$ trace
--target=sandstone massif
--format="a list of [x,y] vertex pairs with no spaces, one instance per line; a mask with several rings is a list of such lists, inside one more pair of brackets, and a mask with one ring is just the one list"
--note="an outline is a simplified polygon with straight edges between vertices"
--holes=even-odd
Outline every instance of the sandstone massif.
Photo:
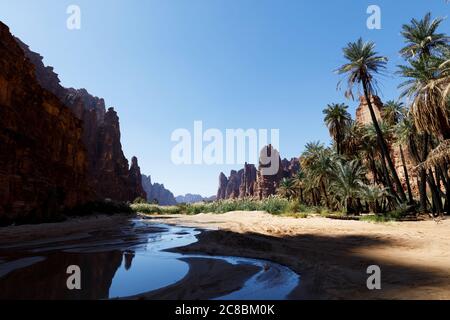
[[88,155],[83,140],[83,123],[73,113],[56,95],[41,87],[36,78],[35,68],[24,53],[10,33],[8,27],[0,22],[0,219],[2,223],[24,220],[41,220],[53,217],[62,207],[71,207],[89,200],[90,196],[87,180]]
[[46,67],[43,63],[43,57],[32,51],[18,39],[12,36],[8,27],[0,22],[0,196],[0,218],[4,220],[13,220],[31,218],[39,220],[60,210],[95,200],[131,201],[138,197],[146,197],[141,181],[137,158],[133,158],[131,168],[122,150],[119,117],[112,107],[106,110],[105,101],[88,93],[85,89],[64,88],[52,67]]
[[246,198],[263,199],[276,194],[278,188],[281,181],[285,178],[293,178],[300,168],[299,159],[293,158],[290,160],[280,158],[276,149],[275,149],[271,145],[264,147],[266,148],[265,153],[270,157],[275,152],[278,156],[278,171],[273,174],[264,174],[263,168],[268,166],[260,163],[258,167],[258,170],[254,164],[245,163],[244,168],[238,171],[232,170],[228,177],[223,173],[220,174],[219,179],[219,187],[216,198],[219,200],[230,199],[239,199]]
[[142,185],[147,195],[146,200],[151,203],[156,203],[163,206],[167,206],[176,205],[177,203],[174,195],[171,191],[167,190],[163,184],[156,183],[152,183],[151,176],[142,175]]
[[193,194],[187,193],[189,194],[177,196],[175,199],[176,199],[177,203],[182,204],[190,204],[204,202],[211,202],[216,200],[216,196],[207,197],[203,197],[202,195],[197,194]]
[[138,197],[146,197],[145,192],[134,175],[141,173],[134,172],[137,168],[137,158],[131,167],[122,150],[119,118],[114,108],[106,108],[104,99],[93,96],[85,89],[64,88],[60,83],[60,79],[52,67],[44,65],[42,56],[30,50],[29,47],[16,38],[29,60],[34,64],[37,78],[41,86],[56,95],[83,123],[83,141],[86,147],[88,156],[88,182],[98,199],[109,199],[117,201],[131,201]]

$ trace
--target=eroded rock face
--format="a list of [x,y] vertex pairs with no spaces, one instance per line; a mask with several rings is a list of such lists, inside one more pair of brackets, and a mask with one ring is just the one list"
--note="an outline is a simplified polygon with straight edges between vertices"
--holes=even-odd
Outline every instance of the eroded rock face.
[[255,166],[256,165],[246,163],[244,167],[243,175],[242,178],[239,190],[240,190],[239,194],[239,198],[253,197],[254,196],[256,180],[257,176],[257,170]]
[[[391,156],[395,166],[397,173],[405,191],[407,190],[406,176],[401,158],[400,146],[389,141],[387,141]],[[403,151],[407,170],[409,175],[412,191],[414,196],[418,196],[419,192],[417,182],[417,174],[415,168],[414,162],[407,147],[403,146]],[[367,101],[364,97],[360,97],[360,104],[356,111],[356,122],[363,125],[371,125],[373,123]],[[373,110],[379,122],[383,121],[382,112],[384,105],[380,98],[374,95],[371,99]],[[368,173],[369,181],[374,178]]]
[[90,194],[87,182],[87,154],[82,139],[82,122],[52,93],[40,86],[36,78],[35,67],[25,56],[23,51],[10,33],[8,27],[0,22],[0,220],[5,222],[22,220],[26,221],[33,220],[37,221],[54,217],[61,209],[73,207],[90,199]]
[[[268,166],[260,163],[257,171],[255,165],[246,163],[243,170],[237,171],[231,171],[230,175],[228,178],[221,172],[219,179],[219,188],[217,196],[218,200],[241,198],[250,198],[263,199],[276,194],[278,188],[280,183],[283,178],[293,178],[300,168],[300,164],[298,159],[294,158],[290,160],[285,159],[283,160],[278,156],[278,171],[273,174],[265,174],[263,168]],[[273,149],[270,145],[266,147],[266,154],[270,157],[274,151],[277,155],[278,151]]]
[[136,195],[145,198],[145,193],[136,176],[137,172],[133,165],[129,169],[129,164],[122,151],[119,118],[113,108],[106,109],[104,99],[90,95],[87,90],[62,87],[58,76],[51,67],[46,67],[43,63],[43,57],[29,49],[29,47],[16,38],[16,40],[35,67],[37,78],[41,86],[56,95],[83,123],[82,138],[87,151],[88,165],[88,182],[97,199],[110,199],[118,201],[134,201]]
[[220,200],[226,199],[226,190],[228,183],[228,179],[222,171],[219,176],[219,186],[217,195],[217,199]]
[[142,184],[145,191],[147,195],[147,200],[151,203],[156,202],[161,205],[165,206],[176,205],[177,203],[173,193],[165,188],[164,184],[152,183],[151,176],[142,175]]

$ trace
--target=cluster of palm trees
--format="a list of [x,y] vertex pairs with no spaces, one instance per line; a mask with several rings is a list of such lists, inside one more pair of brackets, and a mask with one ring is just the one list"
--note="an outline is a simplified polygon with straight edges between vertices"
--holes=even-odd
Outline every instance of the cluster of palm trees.
[[[398,67],[397,74],[406,80],[398,87],[401,91],[398,101],[387,101],[381,110],[381,117],[377,117],[373,103],[377,93],[377,76],[386,72],[387,58],[376,53],[374,42],[365,42],[361,39],[348,44],[343,50],[346,63],[337,69],[337,73],[346,77],[337,85],[346,84],[345,97],[353,99],[355,90],[368,105],[372,123],[365,126],[353,120],[346,104],[329,104],[323,112],[333,143],[329,148],[318,142],[308,143],[300,158],[301,169],[293,179],[284,179],[280,185],[279,193],[288,198],[296,198],[306,205],[325,206],[332,210],[342,210],[348,213],[374,212],[383,213],[400,207],[419,212],[430,212],[435,215],[450,214],[450,179],[449,174],[450,152],[450,37],[438,31],[443,19],[433,19],[430,13],[420,20],[413,19],[410,23],[403,25],[401,33],[405,41],[405,47],[399,51],[406,63]],[[396,147],[400,155],[402,175],[401,180],[393,159],[393,151]]]

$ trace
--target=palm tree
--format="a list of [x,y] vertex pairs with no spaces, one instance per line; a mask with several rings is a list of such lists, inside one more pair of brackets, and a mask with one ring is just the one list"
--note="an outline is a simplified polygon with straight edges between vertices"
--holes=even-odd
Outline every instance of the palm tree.
[[412,101],[411,107],[411,111],[416,127],[420,133],[426,133],[434,135],[438,137],[442,140],[450,139],[450,132],[449,111],[447,105],[442,101],[445,94],[442,84],[442,76],[440,72],[441,60],[436,58],[431,57],[429,58],[422,58],[410,61],[411,66],[399,66],[400,70],[397,73],[408,79],[398,87],[402,89],[401,98],[406,97]]
[[333,166],[331,171],[332,175],[330,187],[332,194],[342,210],[346,213],[349,213],[349,209],[353,206],[355,200],[359,195],[364,182],[363,182],[366,172],[358,160],[347,161],[343,160],[333,162]]
[[382,112],[382,116],[383,120],[387,125],[392,126],[396,125],[401,119],[403,117],[404,111],[404,104],[401,102],[396,102],[392,100],[388,101],[387,101],[383,107]]
[[329,130],[330,134],[333,138],[336,143],[337,151],[338,154],[342,154],[342,142],[344,134],[345,129],[351,122],[351,114],[347,111],[348,107],[347,105],[334,103],[335,104],[329,104],[326,109],[323,110],[323,114],[326,116],[324,120]]
[[427,13],[424,18],[420,20],[412,19],[410,24],[403,25],[401,34],[405,39],[406,46],[400,51],[401,55],[406,59],[420,59],[425,57],[429,57],[433,55],[439,54],[443,47],[446,47],[449,41],[449,37],[442,33],[437,33],[437,30],[443,20],[442,18],[438,18],[431,20],[431,13]]
[[304,196],[305,182],[306,176],[303,170],[300,168],[298,172],[295,175],[293,179],[293,182],[296,190],[297,190],[301,203],[304,203]]
[[280,183],[280,185],[278,189],[278,194],[281,196],[290,200],[296,196],[296,190],[295,185],[293,179],[284,178]]
[[387,161],[390,170],[394,179],[401,201],[406,203],[406,196],[390,155],[388,147],[381,130],[372,105],[371,99],[376,93],[376,80],[374,76],[382,72],[386,69],[387,57],[379,56],[375,50],[375,44],[372,42],[365,42],[360,38],[358,41],[349,43],[343,50],[344,56],[347,62],[336,71],[340,74],[346,74],[348,89],[346,92],[347,97],[353,97],[353,89],[355,85],[362,86],[365,98],[367,102],[373,123],[377,133],[378,144],[383,156]]
[[384,202],[388,197],[389,195],[388,190],[377,185],[365,185],[361,187],[360,195],[364,201],[366,201],[369,207],[370,213],[374,213],[378,214],[381,213],[382,209],[381,210],[380,202]]
[[364,142],[362,138],[364,134],[364,127],[356,121],[351,121],[349,125],[345,128],[344,137],[342,144],[342,148],[343,154],[349,157],[353,157],[358,154],[361,150]]

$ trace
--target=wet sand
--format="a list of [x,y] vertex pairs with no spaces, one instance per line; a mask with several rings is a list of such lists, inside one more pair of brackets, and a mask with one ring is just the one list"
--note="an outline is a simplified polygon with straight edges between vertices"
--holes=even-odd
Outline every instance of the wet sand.
[[[433,221],[411,222],[373,223],[354,221],[331,220],[319,217],[300,219],[273,216],[262,212],[234,212],[220,215],[214,214],[202,214],[194,216],[184,216],[152,217],[156,221],[193,227],[217,229],[199,234],[199,242],[177,250],[184,253],[206,253],[216,255],[228,255],[270,260],[287,266],[301,275],[301,283],[291,295],[290,299],[450,299],[450,219],[437,223]],[[382,290],[367,290],[367,267],[371,265],[378,265],[381,269],[381,278]]]

